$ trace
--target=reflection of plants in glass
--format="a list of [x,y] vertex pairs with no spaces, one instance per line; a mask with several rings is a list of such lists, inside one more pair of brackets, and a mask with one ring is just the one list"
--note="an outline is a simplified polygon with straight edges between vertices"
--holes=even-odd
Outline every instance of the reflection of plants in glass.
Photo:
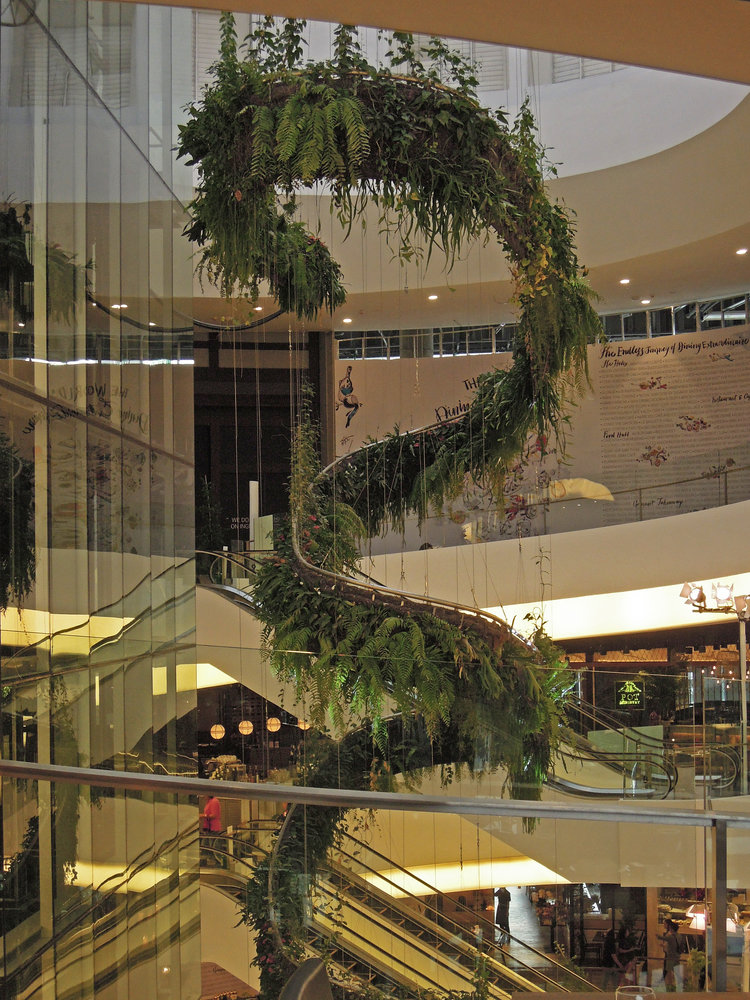
[[30,304],[24,292],[25,287],[33,278],[33,267],[28,255],[30,224],[30,203],[18,208],[7,204],[0,211],[0,294],[21,321],[28,319],[30,314]]
[[219,496],[213,484],[205,476],[200,480],[196,502],[196,548],[208,551],[216,551],[221,550],[223,542],[222,519],[222,511]]
[[0,610],[5,610],[11,600],[21,604],[33,584],[35,568],[34,520],[34,476],[32,463],[20,457],[16,447],[4,433],[0,431],[0,543]]
[[58,319],[70,320],[74,313],[78,294],[85,288],[87,268],[76,263],[75,257],[56,244],[43,245],[33,241],[32,205],[27,203],[19,207],[7,202],[0,209],[0,299],[5,301],[17,320],[25,321],[31,318],[33,307],[31,288],[35,275],[34,256],[43,256],[45,263],[47,314]]

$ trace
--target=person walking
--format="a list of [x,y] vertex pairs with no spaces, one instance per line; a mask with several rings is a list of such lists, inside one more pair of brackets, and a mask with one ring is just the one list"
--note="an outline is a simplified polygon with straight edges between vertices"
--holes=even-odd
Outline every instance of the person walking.
[[217,850],[221,838],[222,828],[221,805],[219,799],[213,795],[209,795],[201,815],[202,825],[201,832],[202,848],[201,853],[205,858],[205,865],[214,864],[219,867],[223,867],[222,856]]

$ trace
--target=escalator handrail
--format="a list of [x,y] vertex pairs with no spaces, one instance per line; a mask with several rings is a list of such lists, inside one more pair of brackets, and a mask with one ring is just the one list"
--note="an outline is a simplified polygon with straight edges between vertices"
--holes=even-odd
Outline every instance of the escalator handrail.
[[[465,927],[441,913],[432,905],[420,900],[420,904],[445,923],[450,924],[450,928],[443,927],[436,921],[428,921],[417,912],[408,907],[403,906],[400,902],[345,866],[329,862],[336,876],[345,877],[354,886],[366,891],[372,896],[391,908],[402,917],[421,926],[432,935],[440,937],[445,945],[450,943],[448,935],[461,936],[461,949],[464,953],[475,957],[479,950],[464,939]],[[531,992],[545,992],[532,980],[541,979],[555,991],[568,992],[566,988],[537,968],[530,966],[516,956],[508,956],[504,948],[493,943],[492,947],[521,966],[531,977],[520,973],[494,958],[489,950],[482,952],[484,958],[489,961],[495,975],[511,981],[515,988]],[[345,852],[339,851],[366,869],[380,880],[396,887],[408,897],[418,899],[412,893],[393,882],[381,873],[364,864],[361,860]],[[480,919],[494,932],[496,928],[484,917],[480,917],[470,910],[475,923]],[[581,977],[581,981],[593,992],[596,988]],[[433,890],[432,895],[443,896],[438,890]],[[442,950],[435,945],[435,950],[442,954]],[[550,961],[550,965],[558,965],[556,961]],[[526,945],[513,937],[517,943]],[[564,973],[569,974],[567,967]]]
[[[556,751],[558,757],[576,760],[590,760],[621,774],[624,782],[631,780],[634,769],[639,765],[649,767],[653,770],[663,772],[667,779],[667,790],[660,796],[664,798],[671,793],[676,785],[678,778],[677,768],[674,762],[665,761],[663,756],[635,752],[621,753],[610,751],[604,751],[592,746],[572,747],[567,750],[561,744]],[[556,777],[553,772],[552,778]]]
[[60,915],[64,918],[64,926],[58,927],[53,935],[49,938],[27,959],[7,976],[4,981],[6,987],[25,972],[31,965],[39,961],[50,948],[58,949],[64,937],[68,935],[90,914],[101,907],[125,885],[151,863],[177,846],[183,846],[183,841],[190,839],[197,840],[198,832],[198,822],[193,822],[185,830],[157,845],[152,845],[144,850],[120,872],[109,875],[97,886],[92,888],[92,893],[102,894],[94,901],[79,904]]
[[[439,958],[438,964],[449,969],[453,974],[457,974],[453,964],[449,967],[446,960],[446,956],[437,948],[428,950],[424,948],[425,942],[418,938],[411,939],[410,935],[409,945],[427,955],[434,962]],[[369,920],[372,920],[371,912],[367,906],[363,907],[357,899],[347,899],[347,905],[353,909],[357,910]],[[513,975],[513,970],[508,969],[500,963],[495,963],[507,978],[514,980],[516,985],[523,981],[523,977]],[[460,978],[465,978],[469,983],[471,978],[465,975],[466,970],[463,966],[457,965],[461,972]],[[361,940],[364,940],[358,932],[347,926],[347,932],[354,935]],[[500,987],[495,986],[494,989],[504,997],[509,997],[508,993]],[[379,952],[383,950],[372,941],[368,941],[368,948],[375,948]],[[418,976],[431,982],[430,977],[421,971]],[[331,888],[324,890],[337,899],[335,890]],[[545,992],[539,988],[528,990],[532,992]],[[440,989],[439,983],[433,983],[434,986]],[[413,914],[404,914],[411,919]],[[491,956],[484,956],[492,961]],[[464,942],[466,949],[470,947]],[[318,883],[319,890],[323,887]],[[368,960],[370,955],[365,953]],[[434,954],[429,953],[434,950]]]
[[[379,859],[389,866],[424,886],[430,894],[443,899],[445,894],[420,877],[365,843],[349,832],[345,832],[343,836]],[[596,992],[597,988],[583,977],[579,976],[552,956],[542,952],[505,931],[510,940],[527,949],[537,957],[541,958],[550,965],[557,967],[566,975],[571,975],[586,985],[587,990]],[[494,933],[496,926],[492,921],[468,907],[451,900],[456,906],[460,910],[471,916],[473,922],[482,922]],[[365,867],[369,867],[359,860],[355,854],[354,859]],[[382,873],[375,872],[382,879]]]

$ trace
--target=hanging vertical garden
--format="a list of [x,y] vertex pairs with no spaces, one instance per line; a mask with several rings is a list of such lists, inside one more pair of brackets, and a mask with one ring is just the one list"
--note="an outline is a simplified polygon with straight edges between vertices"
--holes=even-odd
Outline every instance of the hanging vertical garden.
[[[421,518],[462,489],[467,477],[502,491],[503,476],[533,433],[545,441],[563,436],[567,404],[586,385],[586,347],[600,332],[567,212],[546,195],[543,159],[528,106],[512,121],[477,104],[472,68],[437,38],[420,51],[409,34],[393,33],[383,66],[369,65],[350,26],[337,27],[329,60],[306,61],[302,41],[304,21],[264,19],[240,47],[231,15],[223,15],[221,53],[210,84],[180,130],[178,154],[197,168],[198,182],[186,233],[197,247],[199,272],[225,295],[254,299],[267,288],[281,309],[307,320],[345,303],[345,276],[328,248],[297,217],[298,197],[323,183],[343,230],[349,233],[373,205],[391,244],[405,261],[420,253],[444,259],[448,269],[473,240],[497,240],[508,257],[518,315],[518,335],[511,369],[485,373],[468,412],[436,429],[392,435],[343,459],[324,475],[319,468],[316,431],[303,405],[294,434],[290,522],[276,537],[275,552],[258,573],[255,595],[273,665],[282,678],[293,681],[319,729],[332,719],[337,732],[334,774],[350,741],[366,741],[371,758],[388,758],[388,716],[398,711],[415,725],[441,759],[474,763],[481,737],[484,766],[504,768],[507,789],[516,797],[537,798],[563,723],[567,676],[560,653],[538,627],[531,643],[520,640],[506,625],[471,627],[437,601],[433,609],[354,584],[362,539],[415,513]],[[291,892],[280,893],[292,908],[280,930],[269,908],[264,872],[250,885],[243,918],[258,929],[263,995],[276,996],[289,966],[276,960],[284,934],[301,922],[301,901]],[[305,837],[316,831],[315,849],[306,857],[297,849],[286,852],[281,868],[291,880],[313,869],[333,841],[340,814],[307,809]],[[380,772],[375,764],[355,767],[346,779],[349,787],[366,787]],[[323,780],[324,759],[317,772],[304,775],[310,785]],[[412,746],[402,759],[428,765]]]
[[505,720],[495,759],[506,767],[514,794],[537,794],[559,723],[559,705],[542,656],[504,630],[495,640],[407,605],[400,611],[315,579],[315,566],[344,578],[356,572],[359,539],[415,511],[420,515],[456,493],[467,476],[502,487],[503,474],[533,432],[547,439],[563,433],[567,402],[586,382],[586,346],[600,330],[575,249],[572,225],[564,208],[548,199],[542,156],[528,106],[512,121],[477,104],[471,67],[436,38],[421,55],[411,35],[394,33],[383,66],[369,65],[350,26],[336,27],[330,59],[305,62],[302,38],[304,21],[264,19],[239,47],[233,17],[223,14],[221,53],[210,84],[180,130],[178,154],[197,167],[198,183],[187,233],[199,250],[199,270],[225,294],[256,298],[264,281],[282,309],[308,319],[345,302],[344,274],[326,246],[295,217],[299,194],[324,182],[342,226],[348,231],[373,204],[405,259],[422,249],[452,263],[471,241],[495,239],[509,260],[518,312],[518,338],[510,371],[485,373],[469,411],[440,430],[393,436],[342,461],[333,476],[319,476],[313,429],[302,416],[296,433],[290,530],[277,540],[277,556],[259,576],[256,595],[276,669],[299,684],[321,722],[326,712],[347,703],[350,716],[380,720],[385,702],[423,717],[431,738],[450,725],[469,735],[480,721],[477,712]]

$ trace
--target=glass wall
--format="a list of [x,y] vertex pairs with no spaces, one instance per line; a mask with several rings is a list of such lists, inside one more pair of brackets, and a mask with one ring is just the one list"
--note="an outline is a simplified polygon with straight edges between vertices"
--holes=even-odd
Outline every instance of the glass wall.
[[[180,771],[192,750],[195,713],[192,373],[192,271],[189,249],[181,237],[191,172],[172,164],[177,112],[192,96],[191,52],[191,12],[72,0],[32,4],[19,1],[4,9],[0,40],[0,423],[9,530],[2,554],[11,567],[36,553],[28,594],[0,593],[7,609],[1,620],[2,756],[67,766]],[[147,892],[127,889],[130,931],[102,944],[95,887],[196,822],[196,806],[171,798],[23,781],[3,786],[2,814],[4,975],[13,977],[10,997],[42,975],[82,996],[199,996],[197,873],[190,845],[171,853]],[[33,482],[33,507],[14,483]]]

